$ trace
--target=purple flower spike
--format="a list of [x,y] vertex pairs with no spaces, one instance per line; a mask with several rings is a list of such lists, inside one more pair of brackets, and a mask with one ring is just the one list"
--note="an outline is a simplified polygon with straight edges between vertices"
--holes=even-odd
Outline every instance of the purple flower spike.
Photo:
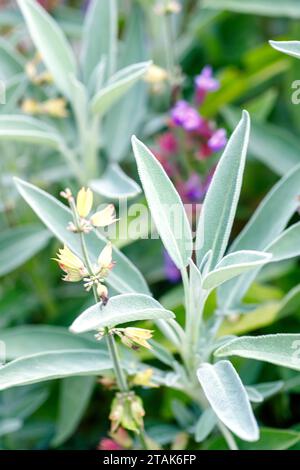
[[180,280],[181,276],[180,271],[176,266],[168,254],[164,249],[164,270],[166,277],[170,282],[175,284],[176,283]]
[[196,100],[198,104],[202,103],[205,97],[208,92],[213,92],[219,89],[220,85],[218,81],[213,76],[212,67],[208,65],[204,67],[199,75],[195,77],[196,93]]
[[202,119],[196,109],[191,106],[185,101],[182,100],[177,102],[173,109],[171,111],[171,117],[174,124],[178,126],[183,127],[186,131],[191,132],[198,130],[202,123]]
[[224,148],[227,142],[226,132],[225,129],[219,128],[221,129],[216,130],[210,138],[207,143],[208,147],[214,152],[216,152]]

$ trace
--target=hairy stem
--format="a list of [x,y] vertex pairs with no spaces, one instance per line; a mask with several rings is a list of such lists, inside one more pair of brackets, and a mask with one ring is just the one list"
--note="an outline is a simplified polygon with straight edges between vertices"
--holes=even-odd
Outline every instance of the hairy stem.
[[235,440],[232,434],[228,429],[223,423],[219,421],[218,426],[230,450],[239,450]]

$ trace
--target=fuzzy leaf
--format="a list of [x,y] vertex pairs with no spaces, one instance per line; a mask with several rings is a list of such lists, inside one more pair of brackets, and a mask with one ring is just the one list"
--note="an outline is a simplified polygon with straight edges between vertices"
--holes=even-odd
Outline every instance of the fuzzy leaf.
[[269,43],[273,48],[283,53],[293,57],[300,58],[300,42],[298,41],[274,41],[270,40]]
[[131,139],[140,177],[150,210],[157,229],[164,245],[179,270],[187,265],[191,256],[193,243],[191,230],[187,216],[181,200],[173,184],[158,161],[146,146],[135,137]]
[[210,262],[210,268],[214,268],[222,257],[226,249],[232,226],[240,193],[249,137],[250,125],[250,121],[248,113],[244,110],[242,118],[229,140],[218,165],[203,204],[197,229],[196,247],[197,255],[197,261],[198,267],[201,263],[203,258],[209,250],[212,250],[212,256]]
[[226,256],[219,262],[214,270],[207,274],[203,281],[203,288],[208,289],[213,289],[232,278],[257,267],[265,264],[271,261],[272,255],[268,253],[246,250],[232,253]]
[[256,441],[259,437],[259,430],[245,389],[237,373],[229,361],[220,361],[213,365],[204,362],[197,371],[197,376],[205,394],[212,408],[217,416],[231,431],[244,440],[249,441]]
[[35,45],[39,51],[46,66],[52,75],[57,86],[66,96],[70,97],[70,75],[76,75],[77,69],[74,55],[72,50],[63,33],[55,21],[36,1],[30,0],[18,0],[18,4],[26,21],[30,34]]
[[98,115],[103,115],[142,77],[151,63],[150,61],[134,64],[129,66],[116,73],[110,80],[107,85],[98,92],[93,99],[91,105],[92,112]]
[[7,229],[0,234],[0,276],[7,274],[23,264],[45,247],[51,238],[51,234],[41,226],[37,225],[26,225],[15,228],[11,228]]
[[115,0],[90,0],[85,19],[83,33],[82,59],[83,73],[86,84],[89,80],[93,72],[103,57],[105,57],[109,76],[115,71],[116,63],[118,33],[117,28],[118,24],[117,5]]
[[142,320],[157,320],[162,319],[166,320],[174,317],[173,313],[165,309],[155,300],[151,297],[141,294],[122,294],[111,298],[106,306],[101,307],[101,303],[92,306],[82,313],[73,323],[69,329],[74,333],[81,333],[106,327],[110,328],[123,323]]
[[22,357],[11,362],[5,365],[1,368],[0,381],[0,391],[11,387],[24,385],[71,376],[92,375],[98,375],[102,372],[112,368],[111,360],[105,351],[85,350],[65,350],[39,353],[34,355]]
[[247,336],[235,339],[226,344],[215,351],[215,356],[220,357],[229,356],[233,355],[263,361],[282,366],[296,370],[300,370],[300,335],[296,334],[273,334],[253,337]]

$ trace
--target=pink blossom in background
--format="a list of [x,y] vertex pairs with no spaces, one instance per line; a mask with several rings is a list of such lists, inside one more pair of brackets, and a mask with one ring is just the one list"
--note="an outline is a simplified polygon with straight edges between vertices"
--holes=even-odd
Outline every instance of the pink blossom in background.
[[168,131],[161,134],[158,138],[158,143],[161,150],[166,154],[173,154],[177,152],[178,150],[178,143],[176,138],[173,133]]
[[189,103],[183,100],[179,100],[175,105],[171,111],[171,117],[173,124],[181,127],[190,132],[195,131],[201,126],[202,122],[202,118],[196,109],[192,107]]
[[226,132],[225,129],[221,128],[217,130],[216,130],[210,138],[207,143],[208,147],[214,152],[216,152],[222,150],[225,146],[227,142]]
[[218,81],[213,76],[212,66],[206,65],[202,70],[200,74],[195,78],[196,94],[196,100],[198,104],[201,104],[206,96],[208,92],[213,92],[219,89],[220,85]]

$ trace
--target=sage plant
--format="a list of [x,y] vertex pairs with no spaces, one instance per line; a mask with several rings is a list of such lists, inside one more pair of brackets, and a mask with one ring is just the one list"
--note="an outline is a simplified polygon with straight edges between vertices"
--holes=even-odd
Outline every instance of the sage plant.
[[[43,191],[17,178],[16,183],[20,193],[50,230],[68,247],[59,252],[57,260],[66,273],[66,280],[83,280],[87,288],[94,290],[95,304],[79,315],[70,327],[71,332],[79,336],[92,331],[99,339],[106,336],[107,346],[101,341],[97,350],[91,343],[80,349],[50,351],[23,357],[9,363],[0,370],[0,389],[71,375],[100,375],[110,380],[114,369],[118,391],[110,415],[115,432],[119,426],[142,436],[143,446],[155,448],[156,444],[142,434],[143,407],[134,391],[136,384],[165,386],[183,392],[194,404],[193,423],[185,429],[198,442],[203,442],[212,434],[221,433],[230,449],[238,449],[243,441],[251,443],[260,439],[260,431],[252,406],[280,391],[283,384],[276,382],[245,386],[228,357],[235,356],[263,361],[296,370],[300,370],[299,349],[300,334],[275,334],[260,336],[222,336],[222,327],[236,315],[251,316],[254,308],[243,302],[244,295],[261,269],[269,263],[276,263],[299,255],[300,221],[284,229],[298,207],[300,169],[298,165],[279,181],[261,203],[236,240],[229,244],[230,236],[241,188],[250,129],[250,118],[245,110],[240,121],[230,138],[216,169],[202,208],[194,238],[181,198],[161,165],[147,147],[134,136],[132,142],[140,178],[151,213],[163,244],[181,273],[184,291],[185,317],[184,324],[179,323],[172,312],[166,309],[152,297],[142,276],[129,260],[113,246],[112,253],[106,239],[93,226],[103,220],[107,223],[115,221],[112,208],[91,216],[91,192],[84,189],[80,190],[76,206],[69,190],[64,193],[71,205],[71,210]],[[151,367],[136,355],[129,357],[124,346],[131,348],[150,345],[153,355],[163,363],[165,368]],[[126,326],[126,324],[146,320],[153,323],[152,331]],[[211,295],[216,295],[216,305],[214,313],[208,317],[205,313],[206,304]],[[150,339],[159,328],[166,340],[164,345]],[[134,406],[128,408],[124,393],[134,398]],[[124,390],[125,378],[136,376],[140,379],[127,381],[130,391]],[[120,354],[116,354],[116,342],[122,340]],[[106,289],[105,283],[114,290],[110,296]],[[292,291],[288,295],[290,302],[297,293]],[[145,418],[145,429],[147,434],[147,412]]]

